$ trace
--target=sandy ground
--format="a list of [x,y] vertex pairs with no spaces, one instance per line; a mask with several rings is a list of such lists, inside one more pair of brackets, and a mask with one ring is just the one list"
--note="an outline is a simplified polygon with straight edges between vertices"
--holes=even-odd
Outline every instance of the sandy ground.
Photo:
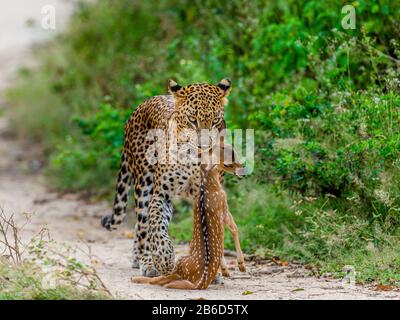
[[[246,299],[252,300],[257,299],[400,299],[399,293],[391,291],[376,291],[364,286],[345,284],[338,280],[310,276],[309,271],[298,265],[279,266],[270,261],[247,261],[248,273],[238,273],[234,259],[228,256],[228,264],[231,269],[231,278],[225,279],[223,284],[213,285],[206,291],[185,291],[166,289],[160,287],[132,284],[129,279],[134,275],[138,275],[138,270],[130,268],[131,235],[129,227],[125,225],[118,231],[110,233],[100,227],[100,219],[103,214],[110,212],[111,208],[109,203],[91,203],[81,199],[76,195],[62,195],[48,190],[38,169],[39,165],[32,152],[32,147],[28,148],[24,143],[15,141],[8,133],[7,120],[4,116],[0,116],[0,207],[9,215],[13,213],[20,224],[24,221],[24,213],[33,214],[31,221],[22,232],[22,237],[26,241],[46,225],[55,240],[73,245],[84,246],[89,245],[98,262],[96,267],[100,276],[111,292],[117,297],[125,299]],[[56,6],[60,21],[65,21],[72,8],[65,1],[11,0],[1,2],[0,10],[0,108],[5,107],[2,90],[11,83],[13,74],[19,65],[26,62],[29,57],[29,48],[32,44],[49,38],[54,32],[36,30],[27,28],[23,23],[32,16],[40,20],[40,9],[43,4],[52,4]],[[187,246],[177,245],[176,250],[178,256],[186,252]]]

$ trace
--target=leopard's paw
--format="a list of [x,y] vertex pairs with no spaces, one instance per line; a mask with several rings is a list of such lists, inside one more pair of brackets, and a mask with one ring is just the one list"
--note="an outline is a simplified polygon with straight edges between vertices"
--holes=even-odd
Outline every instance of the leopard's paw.
[[108,215],[106,215],[102,217],[101,221],[101,225],[106,229],[110,231],[112,231],[112,215],[110,214]]

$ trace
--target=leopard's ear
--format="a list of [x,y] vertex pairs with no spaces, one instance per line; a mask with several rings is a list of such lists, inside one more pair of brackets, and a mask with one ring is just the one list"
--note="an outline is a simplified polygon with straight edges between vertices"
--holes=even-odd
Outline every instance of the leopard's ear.
[[169,79],[168,82],[168,90],[170,94],[176,96],[181,97],[183,94],[182,90],[182,86],[181,86],[175,81],[171,79]]
[[224,78],[226,79],[221,80],[217,85],[221,92],[221,96],[223,97],[227,97],[230,93],[231,89],[231,85],[232,83],[230,79]]

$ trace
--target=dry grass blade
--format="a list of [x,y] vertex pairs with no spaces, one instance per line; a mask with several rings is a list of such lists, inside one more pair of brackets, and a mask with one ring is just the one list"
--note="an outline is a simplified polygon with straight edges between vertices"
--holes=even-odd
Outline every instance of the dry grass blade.
[[11,259],[14,264],[20,264],[22,260],[22,254],[20,250],[20,246],[21,242],[19,235],[19,230],[15,223],[14,218],[13,220],[13,215],[7,216],[2,208],[0,208],[0,243],[4,246],[0,255],[5,256],[9,259]]
[[84,243],[86,245],[86,249],[79,246],[72,246],[65,244],[60,245],[53,240],[48,233],[49,232],[45,228],[44,232],[40,232],[36,238],[33,238],[29,245],[30,254],[35,257],[35,262],[39,264],[46,264],[52,266],[59,280],[64,283],[67,283],[75,287],[83,288],[92,291],[96,291],[105,293],[110,296],[113,296],[98,274],[96,268],[91,264],[85,264],[76,258],[77,254],[80,253],[90,262],[94,261],[94,257],[88,244]]
[[26,216],[26,220],[22,227],[18,227],[12,215],[7,216],[3,209],[0,207],[0,262],[4,260],[6,264],[12,262],[15,265],[21,265],[25,262],[33,263],[45,273],[41,276],[46,276],[43,266],[50,266],[55,270],[54,274],[61,283],[67,283],[74,287],[79,287],[93,292],[95,291],[104,293],[110,296],[113,296],[100,277],[92,264],[86,265],[75,258],[78,251],[91,262],[95,259],[89,245],[85,243],[86,248],[77,247],[73,247],[66,245],[61,246],[53,240],[48,229],[45,226],[26,243],[22,243],[21,238],[19,234],[22,229],[30,220],[30,216]]

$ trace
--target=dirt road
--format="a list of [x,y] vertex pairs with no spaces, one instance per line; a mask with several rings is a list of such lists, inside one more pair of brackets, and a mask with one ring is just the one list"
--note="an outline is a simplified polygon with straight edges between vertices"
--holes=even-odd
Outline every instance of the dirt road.
[[[110,290],[115,296],[125,299],[193,299],[197,298],[214,299],[387,299],[400,299],[399,293],[375,291],[363,286],[352,286],[344,284],[339,280],[311,277],[302,266],[289,265],[285,267],[278,266],[271,262],[248,262],[248,274],[238,273],[232,258],[227,259],[231,268],[232,278],[224,280],[224,284],[211,286],[207,291],[180,291],[151,286],[132,284],[129,279],[139,271],[131,268],[130,263],[131,240],[128,226],[124,225],[119,231],[109,233],[100,227],[100,217],[111,210],[109,203],[89,203],[74,195],[62,195],[49,191],[46,187],[36,161],[32,155],[32,148],[14,140],[8,133],[9,129],[7,119],[0,115],[0,205],[7,214],[15,214],[18,222],[24,221],[23,213],[34,213],[33,217],[22,233],[23,238],[27,240],[44,226],[48,227],[55,240],[75,245],[83,245],[82,241],[89,244],[93,253],[98,259],[97,269],[100,276]],[[33,16],[40,17],[40,9],[43,4],[54,3],[62,22],[72,10],[64,1],[14,0],[7,5],[1,4],[0,17],[1,42],[0,49],[0,91],[12,82],[11,76],[18,66],[25,62],[29,56],[27,52],[32,43],[46,39],[53,34],[46,34],[21,26],[29,18]],[[186,246],[176,245],[177,256],[186,253]],[[0,108],[4,107],[3,92],[0,92]]]

